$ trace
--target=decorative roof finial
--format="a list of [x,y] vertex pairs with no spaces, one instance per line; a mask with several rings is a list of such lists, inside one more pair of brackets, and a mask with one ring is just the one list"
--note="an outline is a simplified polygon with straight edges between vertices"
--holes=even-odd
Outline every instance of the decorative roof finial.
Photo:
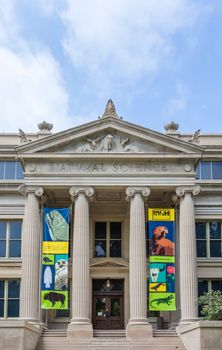
[[46,134],[51,134],[51,131],[53,127],[53,124],[51,124],[45,121],[41,122],[43,123],[40,123],[37,125],[39,130],[40,130],[39,133]]
[[120,118],[116,112],[116,109],[114,104],[112,100],[110,99],[109,99],[106,105],[105,110],[102,116],[101,117],[101,118],[112,117],[120,119]]
[[179,129],[179,124],[178,124],[173,121],[172,121],[169,123],[164,125],[164,129],[165,129],[167,134],[176,134],[178,129]]

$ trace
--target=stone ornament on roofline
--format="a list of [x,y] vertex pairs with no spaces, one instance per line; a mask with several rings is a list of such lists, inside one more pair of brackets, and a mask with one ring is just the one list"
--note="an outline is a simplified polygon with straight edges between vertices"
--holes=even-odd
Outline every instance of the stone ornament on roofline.
[[101,119],[109,117],[113,117],[115,118],[122,119],[121,116],[120,118],[116,112],[116,109],[114,104],[112,100],[110,99],[109,99],[106,105],[105,110],[103,114],[99,119],[101,118]]
[[53,124],[49,123],[45,121],[42,122],[37,125],[39,130],[40,130],[39,133],[43,133],[47,134],[51,133],[52,127],[53,129]]
[[165,129],[167,134],[177,134],[177,130],[179,129],[179,124],[178,124],[173,121],[172,121],[169,123],[164,125],[164,129]]

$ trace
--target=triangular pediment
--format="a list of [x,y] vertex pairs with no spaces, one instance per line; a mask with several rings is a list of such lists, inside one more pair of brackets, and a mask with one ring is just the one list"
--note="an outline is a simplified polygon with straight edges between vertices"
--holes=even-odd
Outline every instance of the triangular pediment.
[[42,139],[19,146],[16,151],[20,154],[39,154],[46,153],[75,155],[82,154],[110,154],[114,153],[127,154],[168,154],[184,153],[188,154],[193,153],[200,153],[203,149],[198,145],[183,141],[167,135],[133,124],[111,116],[107,118],[101,119],[48,136]]
[[121,258],[114,258],[116,259],[110,258],[95,258],[91,260],[90,267],[95,268],[93,267],[114,268],[129,268],[129,264],[128,260]]

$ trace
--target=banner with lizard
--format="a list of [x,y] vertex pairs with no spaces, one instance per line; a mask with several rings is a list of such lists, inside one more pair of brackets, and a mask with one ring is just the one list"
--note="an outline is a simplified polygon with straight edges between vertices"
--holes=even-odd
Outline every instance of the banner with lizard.
[[148,226],[149,248],[149,292],[148,290],[149,298],[149,311],[169,311],[176,310],[175,281],[175,254],[174,231],[174,209],[166,208],[153,208],[148,210]]

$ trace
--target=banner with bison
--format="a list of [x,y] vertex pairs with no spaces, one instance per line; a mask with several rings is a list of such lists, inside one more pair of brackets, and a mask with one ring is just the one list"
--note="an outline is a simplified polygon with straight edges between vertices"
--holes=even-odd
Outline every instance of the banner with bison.
[[68,264],[69,242],[69,208],[64,208],[60,209],[56,208],[44,208],[43,217],[43,231],[42,254],[42,270],[41,293],[41,307],[45,309],[61,309],[63,310],[68,309]]
[[175,285],[175,253],[174,230],[174,209],[162,208],[153,209],[148,209],[148,224],[149,246],[149,311],[167,311],[176,310]]

